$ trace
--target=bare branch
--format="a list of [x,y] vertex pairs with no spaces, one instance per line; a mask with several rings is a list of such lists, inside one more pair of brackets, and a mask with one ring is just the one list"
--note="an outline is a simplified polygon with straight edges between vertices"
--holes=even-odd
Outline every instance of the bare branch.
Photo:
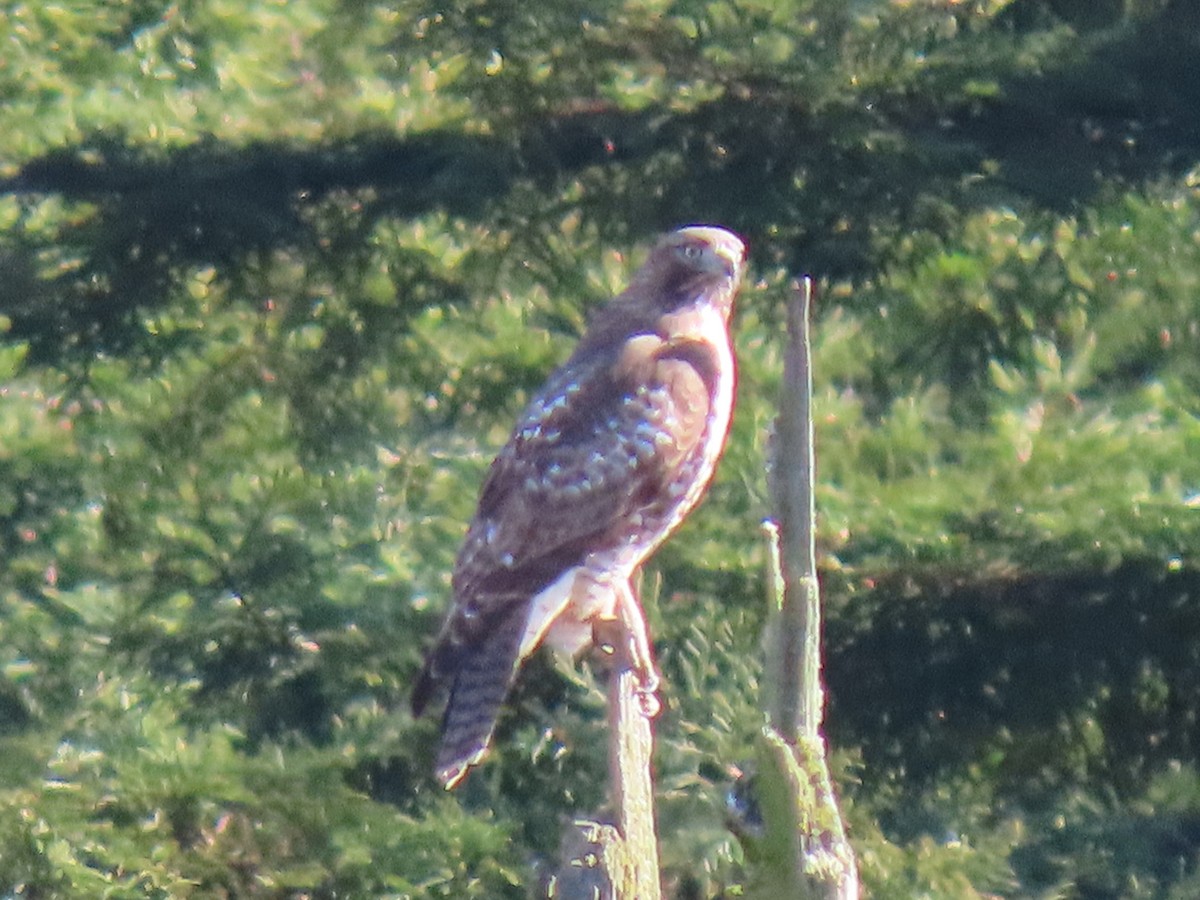
[[760,742],[758,792],[766,826],[764,868],[758,887],[759,896],[789,896],[819,900],[856,900],[858,893],[857,869],[835,799],[821,731],[823,691],[820,679],[820,598],[815,564],[813,479],[814,475],[811,399],[812,390],[808,321],[813,289],[810,278],[794,285],[794,297],[789,309],[789,342],[785,358],[771,485],[779,522],[766,524],[772,611],[765,673],[766,705],[769,723]]
[[651,774],[652,740],[651,721],[656,701],[643,690],[629,656],[629,635],[621,621],[612,621],[602,642],[613,649],[608,691],[610,796],[616,824],[577,819],[563,855],[565,863],[551,881],[549,897],[574,900],[659,900],[661,893]]

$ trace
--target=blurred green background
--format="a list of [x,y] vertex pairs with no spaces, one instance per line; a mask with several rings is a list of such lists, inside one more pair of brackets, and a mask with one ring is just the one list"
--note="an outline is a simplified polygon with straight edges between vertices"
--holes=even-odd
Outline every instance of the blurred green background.
[[648,569],[644,587],[666,687],[655,762],[665,878],[671,898],[736,897],[755,880],[754,811],[738,804],[758,728],[766,448],[777,394],[788,278],[807,271],[823,284],[815,315],[819,538],[827,618],[828,738],[865,885],[872,898],[1194,898],[1200,895],[1200,125],[1200,8],[1191,0],[545,0],[475,0],[445,8],[402,0],[3,0],[0,4],[0,895],[7,897],[520,898],[553,870],[563,826],[604,799],[603,697],[592,674],[539,658],[513,695],[492,760],[450,796],[430,776],[437,722],[407,716],[406,690],[447,600],[449,571],[485,469],[526,399],[579,336],[589,310],[620,288],[658,232],[689,222],[720,222],[746,237],[753,255],[736,322],[741,378],[734,433],[709,499]]

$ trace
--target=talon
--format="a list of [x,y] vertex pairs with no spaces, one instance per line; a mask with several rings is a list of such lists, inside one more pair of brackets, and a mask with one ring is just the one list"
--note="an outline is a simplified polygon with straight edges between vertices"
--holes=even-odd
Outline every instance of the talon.
[[638,648],[636,640],[631,640],[629,647],[630,656],[633,663],[632,667],[638,682],[637,690],[642,713],[647,719],[655,719],[661,710],[661,704],[657,696],[657,692],[661,679],[652,659],[641,657],[638,653]]
[[638,689],[638,699],[642,714],[646,719],[653,719],[657,717],[661,711],[661,703],[656,694],[656,688],[650,689],[643,687]]
[[655,694],[660,686],[661,680],[659,673],[651,661],[647,660],[639,660],[636,656],[632,656],[633,661],[633,668],[639,683],[639,690],[648,694]]

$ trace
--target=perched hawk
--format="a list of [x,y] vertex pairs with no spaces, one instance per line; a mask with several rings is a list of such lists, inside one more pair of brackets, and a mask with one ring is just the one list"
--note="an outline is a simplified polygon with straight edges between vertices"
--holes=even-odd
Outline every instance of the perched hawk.
[[596,314],[574,352],[532,400],[490,470],[453,573],[453,606],[412,694],[413,714],[420,715],[440,682],[450,685],[435,773],[447,789],[455,786],[486,751],[499,709],[522,661],[544,641],[576,655],[591,644],[594,621],[619,618],[630,636],[630,651],[644,691],[653,692],[658,684],[642,613],[631,587],[631,576],[698,502],[709,483],[726,438],[734,399],[735,367],[728,330],[732,303],[741,279],[745,250],[741,240],[721,227],[685,227],[662,238],[626,290]]

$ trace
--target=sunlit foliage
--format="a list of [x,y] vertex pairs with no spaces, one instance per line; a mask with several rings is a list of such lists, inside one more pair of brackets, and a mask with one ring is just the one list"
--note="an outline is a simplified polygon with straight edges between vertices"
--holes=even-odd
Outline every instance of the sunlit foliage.
[[745,234],[754,254],[737,321],[741,379],[734,435],[708,502],[648,570],[644,588],[666,683],[656,762],[665,876],[672,898],[735,897],[754,881],[756,814],[751,797],[764,591],[759,523],[769,510],[765,478],[789,276],[806,270],[822,281],[815,328],[819,535],[828,618],[829,733],[865,882],[874,898],[1192,898],[1200,889],[1200,562],[1200,148],[1196,134],[1200,18],[1187,0],[854,0],[605,0],[601,2],[478,0],[439,10],[404,0],[60,0],[42,3],[0,1],[0,815],[0,895],[19,897],[526,897],[553,868],[564,822],[603,804],[603,697],[590,670],[539,658],[501,724],[496,755],[453,797],[438,791],[429,773],[436,722],[408,717],[405,691],[446,600],[449,570],[486,466],[528,394],[567,352],[592,306],[619,288],[656,232],[685,222],[717,221]]

